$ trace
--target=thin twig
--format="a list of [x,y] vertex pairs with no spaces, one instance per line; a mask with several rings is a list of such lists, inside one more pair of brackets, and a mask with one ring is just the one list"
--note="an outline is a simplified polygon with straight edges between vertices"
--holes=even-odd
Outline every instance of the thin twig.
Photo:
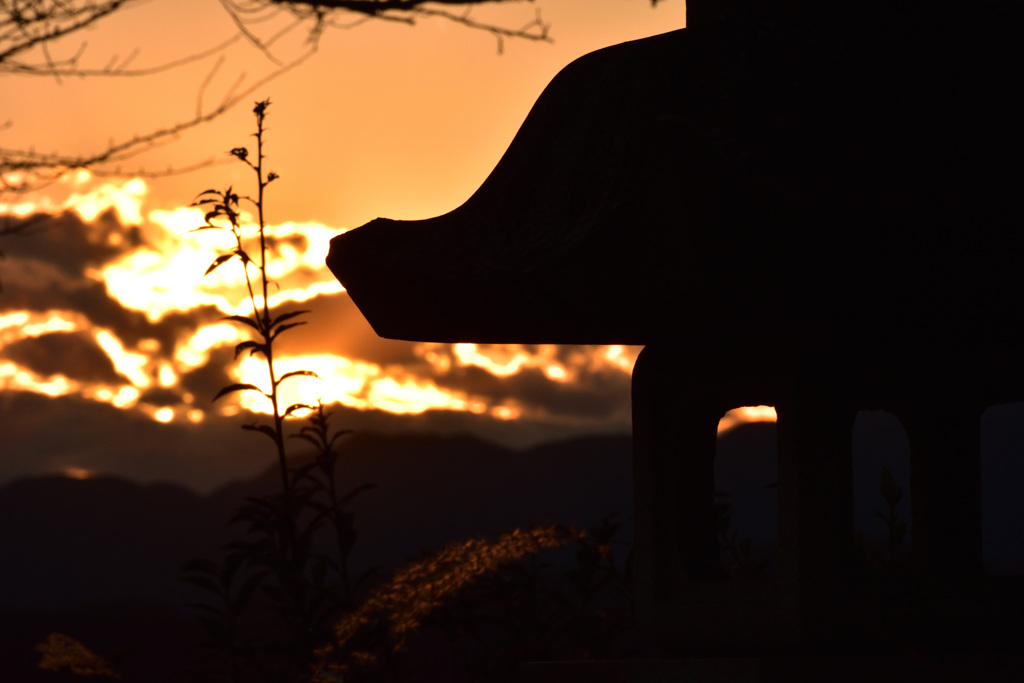
[[280,67],[282,64],[270,51],[268,47],[249,31],[245,23],[236,13],[227,0],[221,0],[221,4],[240,32],[246,39],[258,49],[271,61]]
[[[82,44],[79,52],[74,57],[59,61],[55,71],[62,76],[103,77],[137,77],[153,75],[169,71],[188,64],[200,61],[222,52],[239,41],[244,37],[237,34],[210,48],[173,60],[150,67],[131,69],[124,68],[129,60],[125,60],[121,65],[114,67],[116,57],[105,67],[97,69],[87,69],[76,66],[86,44]],[[42,65],[10,62],[0,65],[1,70],[21,76],[48,76],[52,74],[43,69]],[[131,56],[132,60],[138,52],[134,50]]]

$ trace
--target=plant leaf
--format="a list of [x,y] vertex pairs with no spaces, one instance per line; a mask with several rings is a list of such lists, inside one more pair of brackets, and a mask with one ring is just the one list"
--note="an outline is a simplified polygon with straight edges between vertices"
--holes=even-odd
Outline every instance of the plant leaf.
[[349,435],[355,432],[351,429],[337,430],[330,438],[329,443],[329,447],[333,448],[337,440],[341,438]]
[[270,337],[271,341],[277,338],[280,334],[289,329],[302,325],[306,324],[306,321],[299,321],[301,322],[288,323],[280,326]]
[[276,380],[275,387],[279,385],[286,380],[292,377],[303,376],[308,376],[321,379],[315,372],[307,370],[298,370],[296,371],[291,371],[284,374]]
[[264,434],[271,438],[276,443],[277,439],[277,435],[274,429],[268,425],[260,424],[247,424],[242,426],[243,429],[251,431],[256,431]]
[[277,326],[277,325],[295,317],[310,312],[310,309],[300,310],[287,313],[281,315],[275,318],[271,323],[270,327],[272,329]]
[[258,387],[252,384],[242,383],[234,383],[223,388],[217,393],[213,399],[215,401],[224,396],[230,393],[249,390],[258,392],[269,398],[269,396]]
[[313,406],[306,404],[296,403],[296,404],[289,405],[284,414],[283,417],[287,417],[299,410],[307,409],[310,410],[314,410]]
[[204,273],[204,277],[212,272],[221,265],[230,259],[234,258],[235,254],[222,254],[215,259],[207,269]]
[[267,572],[258,572],[247,578],[239,590],[235,598],[236,605],[243,610],[249,603],[255,591],[263,582],[267,575]]
[[236,360],[242,352],[246,350],[250,350],[250,356],[258,352],[260,352],[266,355],[266,346],[258,342],[251,340],[240,342],[237,346],[236,344],[234,356]]

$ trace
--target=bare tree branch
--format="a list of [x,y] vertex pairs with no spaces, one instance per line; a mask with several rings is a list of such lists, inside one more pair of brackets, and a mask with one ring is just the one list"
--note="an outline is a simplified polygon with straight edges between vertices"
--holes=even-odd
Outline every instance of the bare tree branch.
[[[141,152],[171,141],[186,131],[217,118],[276,78],[296,68],[309,59],[317,51],[314,44],[304,54],[237,92],[234,87],[214,108],[204,108],[202,104],[202,92],[215,70],[211,71],[201,89],[196,114],[189,119],[108,145],[104,150],[88,155],[70,155],[37,153],[31,150],[0,148],[0,191],[20,192],[38,188],[41,182],[52,181],[70,170],[78,168],[94,168],[100,165],[123,161]],[[180,172],[172,169],[167,172],[147,172],[148,177],[162,176]],[[190,170],[211,164],[211,160],[191,166]]]
[[0,19],[0,64],[20,53],[81,30],[112,14],[128,4],[133,0],[109,0],[105,3],[92,0],[34,0],[27,2],[17,2],[9,0],[3,3],[4,17]]
[[255,46],[270,60],[279,66],[282,66],[281,62],[271,53],[267,45],[262,42],[249,30],[245,20],[236,9],[236,5],[230,0],[220,0],[222,5],[235,24],[241,34],[246,38]]
[[513,30],[474,21],[467,13],[461,16],[445,11],[433,10],[425,8],[421,8],[414,11],[418,14],[425,16],[433,16],[442,17],[470,28],[483,30],[492,34],[497,39],[499,55],[504,51],[504,38],[514,38],[541,41],[546,41],[550,40],[548,33],[549,26],[542,21],[539,9],[534,20],[517,29]]
[[[285,7],[295,15],[314,19],[316,23],[311,32],[311,38],[318,37],[331,16],[338,13],[348,13],[370,18],[401,21],[412,24],[417,16],[443,18],[471,28],[489,32],[498,39],[498,48],[500,53],[505,38],[513,38],[549,42],[548,25],[541,20],[539,10],[534,20],[518,29],[511,29],[498,25],[479,22],[472,19],[469,13],[473,7],[487,3],[498,4],[533,2],[533,0],[246,0],[252,6],[276,5]],[[442,6],[463,8],[464,12],[458,13],[451,9],[441,9]]]

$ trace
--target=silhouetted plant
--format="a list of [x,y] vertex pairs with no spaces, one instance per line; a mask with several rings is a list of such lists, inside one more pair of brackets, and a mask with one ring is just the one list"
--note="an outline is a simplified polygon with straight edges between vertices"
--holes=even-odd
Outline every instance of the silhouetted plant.
[[760,575],[770,565],[770,559],[759,560],[754,557],[750,538],[740,538],[737,530],[732,529],[732,517],[733,507],[730,494],[718,491],[715,495],[719,500],[715,503],[717,514],[717,531],[720,561],[724,572],[730,577],[738,579],[746,579]]
[[897,507],[902,498],[902,488],[896,481],[889,470],[883,466],[881,474],[880,491],[887,504],[888,512],[876,512],[875,516],[879,517],[886,525],[888,533],[888,562],[890,567],[895,565],[901,550],[906,533],[907,527],[906,522],[899,519]]
[[615,538],[622,525],[612,514],[599,521],[577,539],[576,567],[563,574],[575,590],[576,602],[569,602],[573,615],[569,622],[570,638],[574,641],[573,654],[579,659],[594,659],[608,656],[623,633],[633,627],[633,605],[628,558],[620,570],[614,554]]
[[869,564],[890,574],[897,573],[904,568],[903,555],[903,547],[907,531],[907,522],[900,518],[898,508],[903,496],[902,488],[888,468],[883,465],[880,477],[879,491],[886,504],[886,511],[875,511],[874,516],[882,520],[886,527],[887,535],[887,552],[883,556],[879,551],[868,549],[862,531],[857,532],[857,542],[863,556]]
[[[272,424],[248,423],[244,428],[262,433],[272,440],[277,452],[282,491],[286,496],[291,489],[284,443],[284,420],[297,411],[310,408],[305,404],[293,404],[281,410],[279,388],[284,381],[297,376],[319,377],[311,370],[290,371],[277,378],[274,365],[273,344],[285,331],[306,323],[297,319],[310,311],[302,310],[272,316],[268,293],[270,282],[267,273],[267,247],[264,196],[267,186],[279,177],[275,172],[264,173],[264,125],[269,99],[256,103],[253,110],[256,118],[256,155],[253,163],[247,148],[235,147],[229,153],[248,165],[255,173],[257,184],[257,198],[238,194],[230,187],[223,191],[209,189],[199,194],[191,205],[209,208],[205,216],[206,224],[191,231],[214,230],[228,230],[235,238],[235,247],[217,256],[203,274],[208,275],[227,262],[237,259],[241,262],[253,312],[251,316],[232,315],[225,318],[252,329],[258,338],[239,343],[235,349],[235,359],[243,352],[262,355],[266,361],[269,391],[250,383],[235,383],[222,388],[214,397],[214,401],[234,392],[253,392],[266,397],[272,409]],[[254,261],[245,249],[240,204],[244,199],[256,208],[259,245],[259,261]],[[254,289],[250,266],[257,268],[259,278]],[[226,221],[228,225],[218,224],[213,220]]]
[[249,636],[244,633],[242,620],[255,592],[265,579],[265,573],[251,571],[244,580],[238,578],[244,569],[241,555],[230,555],[222,564],[201,558],[190,561],[180,571],[181,578],[186,581],[216,596],[216,604],[193,602],[189,606],[199,612],[199,621],[208,637],[196,644],[201,650],[201,655],[194,664],[203,672],[223,672],[228,681],[239,681],[251,678],[255,650],[260,646],[259,637]]
[[338,557],[336,562],[330,557],[325,558],[340,578],[344,601],[352,607],[358,591],[376,570],[371,568],[353,581],[350,576],[349,558],[357,536],[354,526],[354,516],[346,507],[359,494],[375,488],[374,484],[363,484],[343,494],[338,492],[335,473],[338,456],[336,442],[351,433],[351,430],[330,431],[330,413],[324,410],[323,402],[318,402],[316,410],[308,418],[308,425],[301,428],[300,432],[290,436],[307,441],[315,447],[317,453],[314,461],[295,470],[295,481],[306,483],[326,496],[326,503],[310,497],[306,503],[316,514],[314,521],[325,520],[333,528]]
[[[214,397],[214,401],[237,392],[254,392],[264,397],[270,407],[270,420],[247,423],[242,428],[265,435],[274,443],[280,479],[279,494],[246,498],[229,523],[243,526],[243,537],[226,544],[223,564],[194,559],[181,570],[183,579],[216,595],[215,604],[195,605],[201,611],[200,621],[210,638],[204,643],[207,655],[199,672],[240,680],[272,678],[277,681],[306,679],[315,647],[330,636],[332,627],[344,608],[351,608],[356,595],[346,567],[355,537],[351,514],[345,508],[352,498],[371,487],[363,486],[340,496],[335,484],[336,442],[348,431],[330,432],[329,415],[322,407],[299,403],[283,406],[279,390],[284,381],[301,376],[318,377],[308,369],[277,374],[274,362],[274,343],[286,332],[304,323],[305,310],[277,313],[270,307],[265,190],[278,176],[273,172],[265,173],[264,136],[269,99],[254,104],[256,154],[243,147],[233,148],[229,154],[249,166],[256,176],[256,197],[241,195],[233,189],[203,191],[192,204],[206,209],[204,225],[192,231],[225,230],[233,236],[234,246],[213,259],[203,276],[237,259],[242,266],[252,314],[226,316],[252,332],[252,338],[235,345],[235,359],[243,353],[262,356],[266,362],[266,387],[240,382],[223,387]],[[315,462],[292,471],[286,453],[285,420],[311,410],[310,423],[294,436],[311,442],[318,450]],[[334,527],[338,558],[317,552],[315,538],[326,523]],[[242,203],[248,203],[255,210],[256,226],[243,225]],[[259,251],[255,258],[245,249],[249,240],[258,238]]]

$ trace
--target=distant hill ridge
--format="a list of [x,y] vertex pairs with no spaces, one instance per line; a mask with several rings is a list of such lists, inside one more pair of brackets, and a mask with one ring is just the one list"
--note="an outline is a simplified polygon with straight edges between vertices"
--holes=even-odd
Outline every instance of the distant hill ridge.
[[[423,550],[474,536],[489,535],[531,522],[589,524],[615,510],[624,518],[631,512],[630,436],[620,435],[585,437],[515,451],[469,436],[354,434],[341,445],[337,473],[342,491],[370,482],[377,486],[352,502],[358,539],[352,561],[356,569],[374,566],[391,567]],[[173,484],[140,484],[105,475],[85,480],[54,476],[20,479],[0,488],[0,608],[64,609],[87,603],[123,599],[156,600],[183,605],[190,591],[175,576],[182,563],[197,556],[218,557],[220,544],[238,534],[224,524],[244,497],[272,493],[280,487],[275,465],[256,478],[228,484],[205,496]]]
[[[472,436],[390,435],[367,433],[349,436],[339,447],[338,484],[343,491],[371,482],[377,487],[358,496],[351,506],[359,536],[351,559],[354,571],[376,566],[391,568],[424,550],[533,523],[590,525],[611,512],[628,521],[632,512],[631,438],[627,435],[590,436],[550,442],[517,452]],[[220,558],[219,546],[239,533],[225,524],[244,497],[277,492],[279,478],[275,464],[253,479],[227,484],[205,496],[174,484],[140,484],[113,477],[76,480],[58,476],[20,479],[0,488],[0,608],[63,609],[104,601],[151,600],[179,606],[189,599],[188,587],[176,578],[182,563],[196,557]],[[735,529],[756,543],[770,542],[775,533],[774,482],[775,425],[758,423],[740,426],[719,439],[717,486],[736,501]],[[992,541],[985,551],[991,563],[1024,567],[1024,546],[1017,528],[1024,504],[1017,493],[1024,482],[1024,460],[1015,444],[1024,443],[1024,426],[1012,411],[985,438],[991,456],[986,482],[986,528]],[[903,519],[909,516],[905,444],[897,422],[884,417],[870,420],[854,434],[857,525],[869,536],[883,534],[884,526],[873,515],[885,506],[877,490],[881,465],[886,464],[904,485]],[[631,543],[632,529],[627,523],[619,539]]]

